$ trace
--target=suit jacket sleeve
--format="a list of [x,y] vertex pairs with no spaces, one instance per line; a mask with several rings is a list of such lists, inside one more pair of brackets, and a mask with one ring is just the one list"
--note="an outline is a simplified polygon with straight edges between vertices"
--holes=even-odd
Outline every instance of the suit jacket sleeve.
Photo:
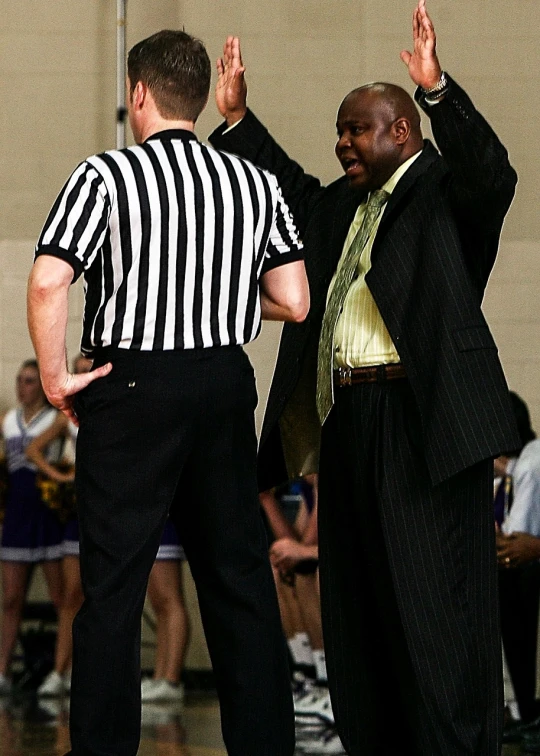
[[[416,90],[416,100],[430,119],[436,143],[450,172],[450,176],[447,186],[447,197],[456,216],[467,225],[469,233],[477,233],[484,237],[491,232],[498,235],[513,198],[517,179],[516,173],[510,164],[507,151],[483,116],[476,109],[468,96],[452,78],[448,76],[449,88],[445,98],[438,104],[430,106],[423,100],[422,90]],[[493,245],[486,245],[491,252],[488,259],[475,261],[483,266],[486,281],[494,262]]]
[[249,160],[258,166],[275,174],[282,190],[284,198],[293,215],[300,234],[304,234],[308,219],[323,190],[318,179],[308,174],[294,161],[286,153],[276,142],[265,127],[248,108],[245,118],[228,132],[226,123],[217,128],[209,137],[214,148],[236,154]]

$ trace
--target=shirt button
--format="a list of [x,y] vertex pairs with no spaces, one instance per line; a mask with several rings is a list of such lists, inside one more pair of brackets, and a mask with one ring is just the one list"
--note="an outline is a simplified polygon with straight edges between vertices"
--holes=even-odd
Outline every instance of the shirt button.
[[340,348],[338,345],[335,349],[335,352],[338,353],[340,352]]

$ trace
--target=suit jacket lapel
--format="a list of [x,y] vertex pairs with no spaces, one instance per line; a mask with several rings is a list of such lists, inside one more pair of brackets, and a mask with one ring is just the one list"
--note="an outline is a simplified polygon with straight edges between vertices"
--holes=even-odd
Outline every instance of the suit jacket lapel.
[[[324,305],[329,284],[342,252],[345,239],[359,205],[366,198],[366,192],[356,191],[349,188],[345,179],[341,188],[340,196],[334,205],[333,212],[331,217],[332,227],[329,249],[320,249],[317,259],[316,291],[312,291],[312,304],[314,309]],[[439,156],[438,152],[429,141],[425,139],[425,146],[423,152],[401,179],[398,183],[388,202],[380,224],[374,246],[373,255],[384,228],[390,223],[396,209],[418,179]],[[316,282],[312,281],[312,289]]]
[[391,195],[380,223],[377,235],[379,237],[391,220],[396,210],[403,199],[415,184],[419,177],[423,175],[429,167],[440,155],[429,140],[424,140],[424,148],[421,154],[399,181],[395,189]]
[[[331,248],[326,259],[327,264],[323,266],[325,278],[332,275],[342,252],[343,244],[357,209],[366,196],[366,192],[351,190],[344,181],[341,200],[336,203],[333,218],[333,226],[331,240]],[[422,153],[400,180],[390,198],[380,223],[377,237],[390,221],[401,202],[419,178],[440,155],[429,140],[424,140],[424,148]]]

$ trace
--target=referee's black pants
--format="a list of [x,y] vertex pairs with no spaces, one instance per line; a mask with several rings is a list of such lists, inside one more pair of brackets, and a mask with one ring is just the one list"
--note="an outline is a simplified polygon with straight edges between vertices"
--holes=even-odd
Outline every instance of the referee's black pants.
[[497,581],[492,503],[493,465],[489,459],[433,487],[424,459],[420,419],[408,380],[395,380],[384,385],[366,384],[336,389],[336,403],[323,429],[319,486],[319,544],[322,611],[329,684],[337,727],[348,756],[499,756],[502,713],[501,664],[497,609]]
[[169,510],[177,528],[194,577],[220,701],[224,740],[229,756],[291,756],[294,749],[294,722],[286,653],[256,486],[255,385],[252,367],[240,346],[209,349],[148,353],[106,349],[98,355],[95,367],[110,360],[114,367],[107,377],[97,380],[78,396],[75,407],[81,421],[77,445],[76,478],[80,526],[81,572],[85,601],[73,625],[74,644],[70,718],[72,753],[78,756],[136,756],[140,738],[140,627],[147,582]]

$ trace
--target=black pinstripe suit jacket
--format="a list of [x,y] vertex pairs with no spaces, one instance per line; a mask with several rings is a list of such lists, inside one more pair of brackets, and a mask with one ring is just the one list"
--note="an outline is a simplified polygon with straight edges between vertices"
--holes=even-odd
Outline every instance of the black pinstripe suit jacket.
[[[508,396],[508,391],[495,344],[481,310],[482,296],[496,256],[503,221],[513,197],[517,178],[502,143],[462,89],[449,76],[450,88],[445,100],[432,108],[425,106],[440,153],[426,140],[423,152],[399,182],[385,210],[372,251],[372,267],[365,278],[405,367],[420,411],[425,455],[434,485],[477,462],[519,446]],[[240,154],[276,174],[303,237],[312,302],[310,315],[303,324],[285,324],[261,438],[260,461],[260,484],[262,490],[284,479],[285,471],[279,436],[279,417],[299,378],[301,364],[307,349],[316,348],[328,286],[338,261],[349,226],[364,195],[350,189],[344,177],[325,187],[288,157],[250,111],[241,123],[226,134],[222,125],[209,137],[216,147]]]

